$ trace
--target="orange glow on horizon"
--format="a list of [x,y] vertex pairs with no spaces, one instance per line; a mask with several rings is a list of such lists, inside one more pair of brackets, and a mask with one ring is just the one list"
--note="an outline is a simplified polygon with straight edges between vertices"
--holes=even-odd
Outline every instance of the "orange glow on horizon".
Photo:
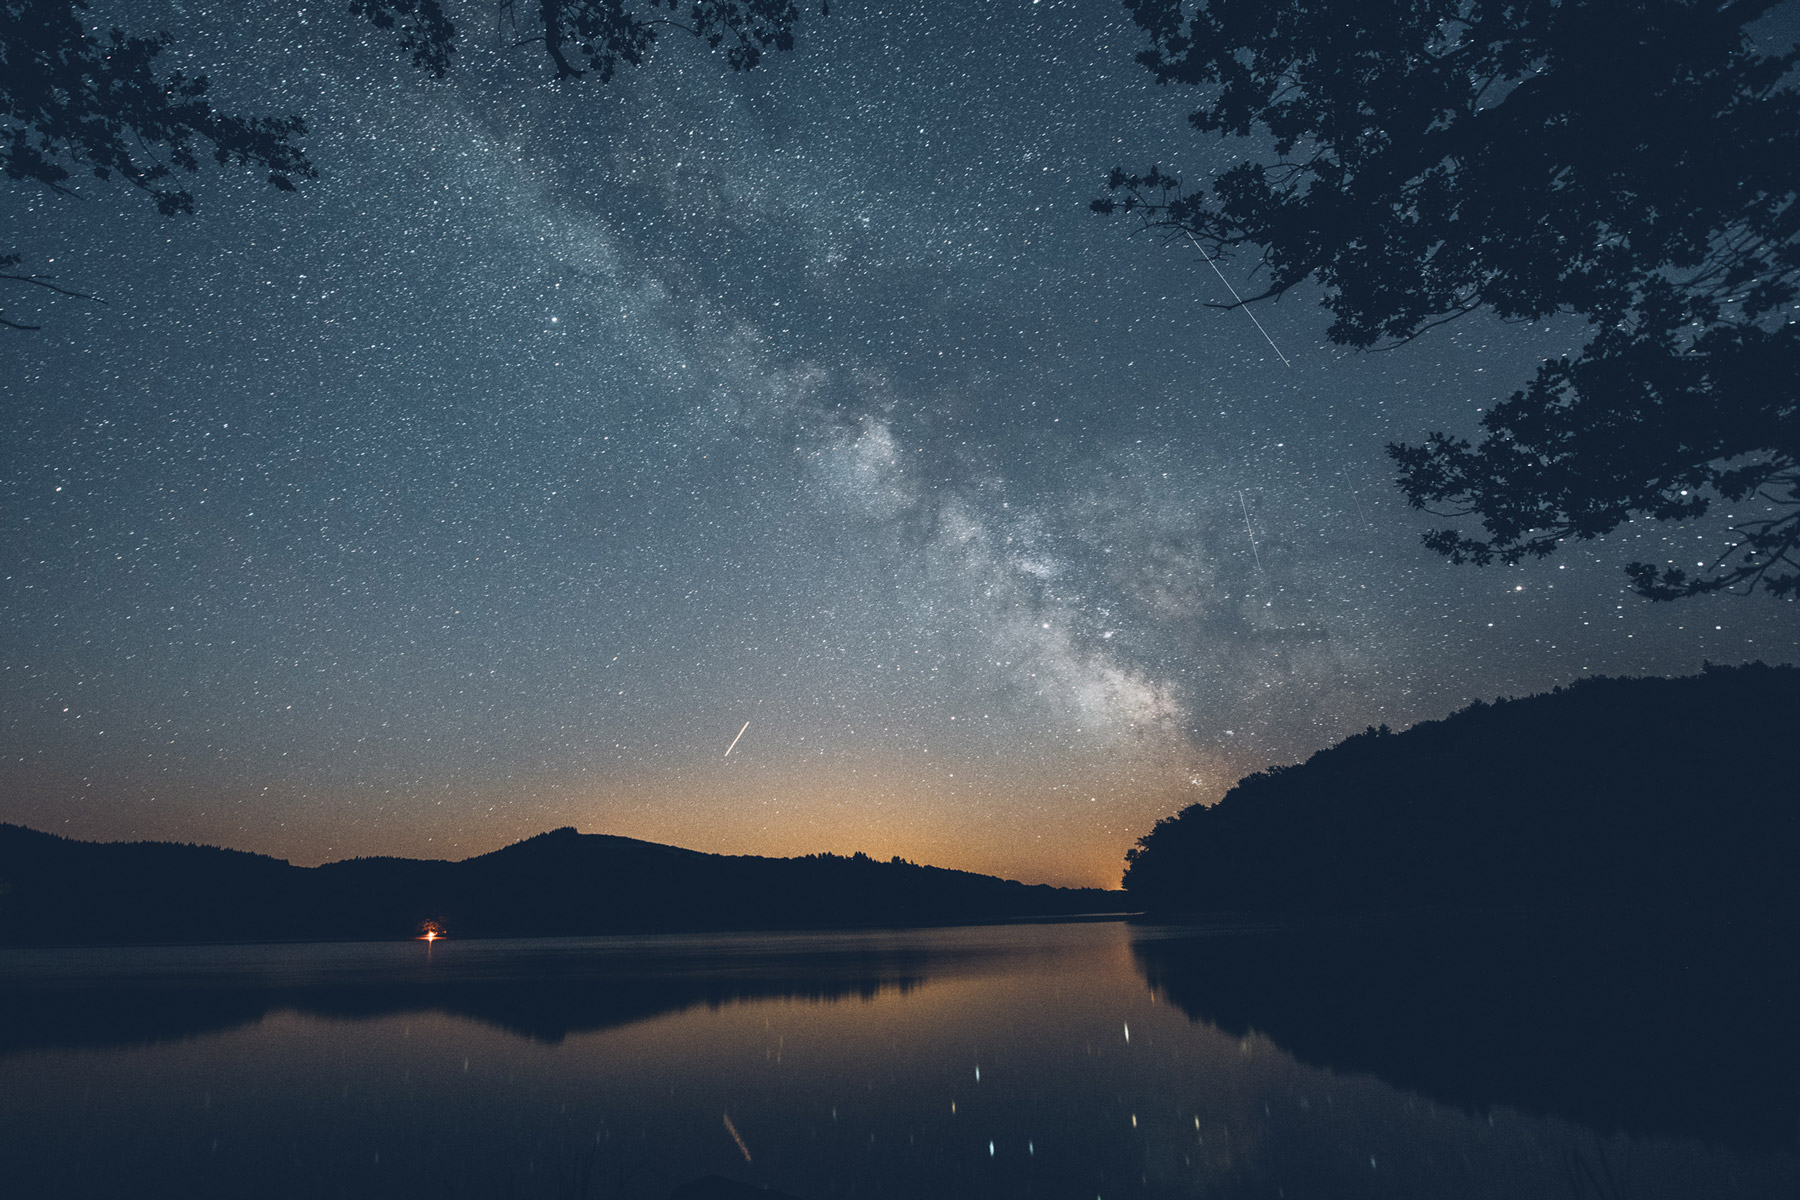
[[[613,771],[600,783],[595,772],[558,773],[501,783],[473,782],[452,799],[483,814],[445,825],[444,810],[420,798],[378,818],[359,811],[357,793],[334,794],[305,821],[268,831],[238,830],[226,837],[180,824],[173,809],[151,824],[110,827],[97,814],[70,835],[96,839],[198,840],[312,866],[355,856],[463,860],[564,825],[716,854],[781,857],[861,851],[882,861],[896,855],[914,863],[1063,886],[1118,888],[1126,851],[1159,820],[1196,801],[1213,802],[1246,767],[1181,745],[1156,740],[1064,749],[1031,759],[987,757],[949,747],[913,752],[891,748],[835,757],[776,752],[746,736],[729,757],[683,767]],[[420,918],[415,926],[416,941],[448,938],[443,917]],[[44,811],[40,828],[62,827],[63,816]],[[11,777],[0,763],[0,793]]]
[[827,766],[747,761],[732,768],[697,769],[680,776],[614,777],[598,795],[587,782],[569,788],[544,821],[720,854],[786,857],[827,851],[844,854],[860,850],[882,861],[894,855],[919,863],[1061,886],[1118,888],[1126,850],[1162,817],[1206,796],[1197,777],[1218,777],[1217,766],[1184,747],[1141,745],[1033,764],[975,762],[965,758],[873,754]]

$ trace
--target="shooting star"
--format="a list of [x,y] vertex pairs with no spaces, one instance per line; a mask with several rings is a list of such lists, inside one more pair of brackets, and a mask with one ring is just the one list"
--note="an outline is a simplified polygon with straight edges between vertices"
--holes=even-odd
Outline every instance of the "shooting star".
[[747,1163],[752,1162],[751,1154],[727,1112],[724,1116],[724,1126],[743,1155]]
[[1265,574],[1260,559],[1260,555],[1256,542],[1243,490],[1239,489],[1240,503],[1243,509],[1246,524],[1246,528],[1259,574]]
[[1183,231],[1208,264],[1214,270],[1237,304],[1246,314],[1286,367],[1291,365],[1251,310],[1243,301],[1215,261],[1208,255],[1192,233],[1184,228]]
[[735,737],[725,753],[725,757],[729,757],[729,755],[748,728],[750,722],[746,721],[736,737]]

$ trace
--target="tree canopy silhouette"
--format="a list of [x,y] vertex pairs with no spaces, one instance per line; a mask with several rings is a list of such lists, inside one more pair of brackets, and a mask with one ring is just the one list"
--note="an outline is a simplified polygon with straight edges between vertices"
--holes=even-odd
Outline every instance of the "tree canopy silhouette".
[[1164,913],[1326,914],[1497,909],[1559,913],[1605,912],[1640,920],[1723,918],[1742,923],[1800,920],[1800,810],[1783,756],[1743,752],[1745,747],[1776,747],[1800,718],[1800,669],[1756,663],[1682,678],[1588,678],[1551,693],[1469,708],[1398,733],[1373,727],[1297,764],[1247,775],[1214,806],[1195,804],[1157,823],[1128,854],[1124,884],[1133,906]]
[[[83,20],[87,0],[5,0],[0,5],[0,164],[9,180],[33,183],[67,195],[76,171],[105,180],[119,178],[147,193],[165,216],[193,211],[193,199],[176,172],[196,173],[202,157],[197,143],[209,144],[215,161],[267,168],[269,183],[292,192],[295,178],[314,178],[314,169],[293,140],[306,129],[300,117],[249,117],[220,112],[209,100],[209,79],[177,72],[159,78],[154,62],[170,42],[168,35],[135,36],[113,28],[107,36],[89,35]],[[77,296],[49,276],[19,270],[21,255],[0,254],[0,278]],[[15,329],[36,328],[0,314],[0,323]]]
[[1800,275],[1800,109],[1793,73],[1800,50],[1759,51],[1747,30],[1782,0],[1379,0],[1347,10],[1326,0],[1126,0],[1151,45],[1138,58],[1160,81],[1205,88],[1206,102],[1188,118],[1198,131],[1255,140],[1264,149],[1194,189],[1158,166],[1141,175],[1115,169],[1096,208],[1199,243],[1213,259],[1255,245],[1262,287],[1242,303],[1275,298],[1308,278],[1323,284],[1332,340],[1360,348],[1392,346],[1478,309],[1523,322],[1563,312],[1587,317],[1595,332],[1578,355],[1545,362],[1525,387],[1485,413],[1480,443],[1444,433],[1388,448],[1413,507],[1480,519],[1480,535],[1443,527],[1424,542],[1456,563],[1516,562],[1610,532],[1631,519],[1696,520],[1728,501],[1729,544],[1710,565],[1632,563],[1626,568],[1640,594],[1660,600],[1725,589],[1793,596],[1800,587],[1800,334],[1793,317]]
[[[639,66],[663,29],[683,31],[724,52],[732,70],[754,68],[769,49],[792,50],[799,11],[793,0],[528,0],[524,6],[510,0],[500,6],[501,26],[518,34],[513,46],[541,45],[560,79],[570,79],[593,73],[603,82],[611,79],[620,61]],[[397,31],[401,48],[411,52],[413,63],[440,77],[446,74],[460,34],[437,0],[350,0],[349,10],[380,28]],[[822,7],[823,16],[829,14],[828,0]]]
[[[206,75],[158,74],[155,61],[174,39],[166,31],[144,36],[113,28],[103,35],[87,30],[88,0],[0,0],[0,166],[7,178],[71,195],[77,175],[124,180],[148,194],[164,216],[192,213],[193,199],[181,176],[198,172],[203,158],[267,170],[268,183],[288,192],[317,173],[296,140],[307,131],[301,116],[249,116],[223,112],[212,104]],[[771,50],[790,50],[800,12],[792,0],[533,0],[528,18],[511,2],[501,9],[518,37],[514,46],[541,45],[559,81],[591,75],[608,82],[621,62],[640,66],[662,30],[675,28],[722,50],[732,70],[750,70]],[[390,32],[417,67],[438,78],[447,74],[460,34],[438,0],[348,0],[349,14]],[[0,280],[91,299],[48,275],[24,270],[22,254],[0,252]],[[0,312],[0,327],[37,329]]]

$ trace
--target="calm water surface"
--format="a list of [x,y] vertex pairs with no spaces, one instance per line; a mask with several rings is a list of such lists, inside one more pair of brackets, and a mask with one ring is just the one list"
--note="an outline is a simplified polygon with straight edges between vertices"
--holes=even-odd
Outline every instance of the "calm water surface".
[[304,946],[0,952],[0,1165],[9,1196],[662,1197],[680,1183],[714,1173],[799,1196],[1272,1197],[1790,1197],[1800,1193],[1800,1160],[1791,1144],[1732,1146],[1701,1136],[1596,1130],[1552,1113],[1433,1100],[1364,1071],[1304,1063],[1249,1023],[1224,1030],[1165,981],[1170,962],[1205,963],[1204,936],[1104,922],[917,931]]

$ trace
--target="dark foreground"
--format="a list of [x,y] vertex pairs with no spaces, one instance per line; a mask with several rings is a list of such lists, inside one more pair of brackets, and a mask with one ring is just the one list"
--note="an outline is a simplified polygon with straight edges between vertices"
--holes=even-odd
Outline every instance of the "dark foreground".
[[0,951],[0,1120],[8,1131],[8,1183],[25,1196],[729,1196],[728,1180],[809,1200],[844,1195],[1049,1197],[1302,1196],[1789,1196],[1800,1183],[1796,1095],[1794,950],[1713,940],[1487,925],[1246,932],[1109,923],[895,931],[388,944]]
[[1563,1118],[1602,1133],[1706,1140],[1756,1154],[1796,1149],[1800,1133],[1800,927],[1640,924],[1596,918],[1553,919],[1490,916],[1294,926],[1199,939],[1140,936],[1133,953],[1150,984],[1194,1018],[1236,1035],[1265,1034],[1301,1061],[1344,1073],[1368,1072],[1441,1103],[1477,1112],[1499,1106]]

